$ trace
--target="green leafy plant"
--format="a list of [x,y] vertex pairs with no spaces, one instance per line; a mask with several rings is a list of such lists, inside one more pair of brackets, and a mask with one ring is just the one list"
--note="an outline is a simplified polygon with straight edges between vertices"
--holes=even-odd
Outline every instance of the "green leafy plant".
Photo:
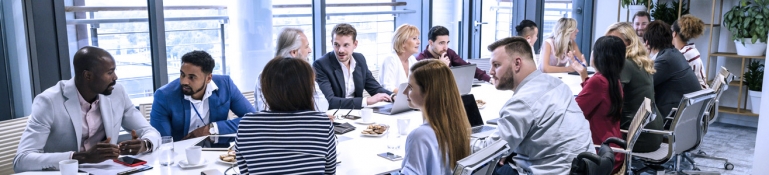
[[748,87],[748,90],[755,91],[762,91],[762,86],[764,74],[764,64],[760,64],[759,61],[752,61],[747,65],[748,71],[744,73],[743,78],[743,80]]
[[769,33],[769,21],[766,20],[769,18],[769,8],[766,7],[769,5],[769,0],[742,0],[740,5],[734,7],[724,14],[724,24],[732,34],[733,40],[742,40],[742,45],[746,44],[743,38],[750,38],[752,43],[759,41],[766,43],[767,41],[767,33]]
[[[661,20],[667,23],[667,24],[671,24],[677,20],[678,18],[678,13],[679,1],[673,1],[669,4],[658,1],[656,5],[652,5],[651,16],[656,20]],[[681,15],[689,14],[689,8],[686,2],[683,2],[681,9]]]
[[648,1],[646,0],[621,0],[622,7],[627,7],[629,5],[647,5],[648,3]]

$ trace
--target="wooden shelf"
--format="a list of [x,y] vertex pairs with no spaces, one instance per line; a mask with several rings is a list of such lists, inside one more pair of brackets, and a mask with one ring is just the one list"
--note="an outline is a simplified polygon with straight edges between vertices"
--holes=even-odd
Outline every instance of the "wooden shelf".
[[764,56],[749,56],[737,55],[736,53],[722,52],[714,52],[716,53],[712,53],[708,56],[714,57],[712,56],[720,56],[732,58],[743,58],[760,59],[764,59],[766,58],[765,54]]
[[719,106],[719,112],[721,112],[733,114],[749,116],[757,117],[760,115],[750,112],[750,110],[744,109],[740,109],[739,113],[736,108],[731,107]]

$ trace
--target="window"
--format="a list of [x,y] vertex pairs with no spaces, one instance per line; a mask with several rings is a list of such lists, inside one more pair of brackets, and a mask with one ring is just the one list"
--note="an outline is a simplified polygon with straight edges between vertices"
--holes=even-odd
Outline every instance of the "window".
[[380,64],[386,57],[394,52],[392,45],[392,39],[395,29],[399,26],[395,24],[395,14],[389,13],[394,10],[393,6],[381,5],[375,6],[371,6],[371,4],[394,2],[391,0],[376,0],[368,1],[360,4],[369,4],[363,7],[355,5],[339,5],[342,4],[360,3],[360,0],[328,0],[326,6],[326,13],[328,17],[326,24],[326,37],[329,41],[327,43],[326,48],[328,52],[333,52],[333,47],[331,33],[334,26],[340,23],[347,23],[355,27],[357,33],[358,47],[353,51],[363,54],[366,58],[370,70],[378,70]]
[[[0,40],[0,49],[5,49],[1,52],[0,59],[0,65],[4,64],[9,76],[6,76],[6,72],[2,72],[4,77],[0,77],[0,79],[7,78],[4,87],[0,87],[1,96],[8,95],[11,103],[7,103],[4,98],[1,104],[0,109],[0,120],[24,117],[31,114],[32,97],[33,93],[32,91],[29,66],[30,67],[28,54],[24,16],[22,4],[22,0],[5,0],[0,2]],[[4,68],[0,67],[0,71]]]
[[545,10],[543,15],[544,21],[543,27],[541,29],[544,37],[548,37],[551,36],[552,30],[556,23],[560,18],[566,17],[571,18],[572,16],[572,0],[546,0],[544,6]]

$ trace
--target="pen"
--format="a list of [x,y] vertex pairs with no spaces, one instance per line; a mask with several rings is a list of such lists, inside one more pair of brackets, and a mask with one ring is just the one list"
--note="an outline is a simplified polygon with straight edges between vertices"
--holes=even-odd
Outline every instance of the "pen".
[[582,63],[580,59],[579,59],[575,56],[574,55],[574,59],[584,67],[587,67],[583,62]]

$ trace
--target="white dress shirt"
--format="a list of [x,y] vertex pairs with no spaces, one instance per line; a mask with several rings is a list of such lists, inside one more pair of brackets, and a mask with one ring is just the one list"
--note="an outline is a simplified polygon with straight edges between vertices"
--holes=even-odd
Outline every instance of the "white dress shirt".
[[[408,76],[406,70],[403,69],[402,64],[400,58],[397,53],[393,53],[385,58],[383,62],[380,67],[379,77],[380,83],[385,89],[392,91],[397,88],[398,88],[400,84],[408,82]],[[408,69],[417,62],[416,58],[412,54],[408,59]]]
[[213,91],[218,89],[218,86],[211,80],[207,85],[203,98],[200,100],[193,99],[190,95],[184,95],[184,98],[189,101],[191,106],[190,109],[190,124],[189,128],[188,133],[190,133],[196,129],[205,126],[210,123],[213,123],[213,126],[208,130],[212,134],[218,134],[218,128],[215,122],[210,122],[209,102],[208,98],[211,96]]
[[[350,65],[349,70],[347,67],[344,63],[337,60],[342,68],[344,77],[345,87],[345,98],[354,98],[355,96],[354,97],[355,86],[352,73],[353,73],[356,67],[356,62],[354,58],[350,58],[349,63],[350,61]],[[367,98],[363,97],[362,103],[361,107],[365,107],[368,105],[367,102]]]

